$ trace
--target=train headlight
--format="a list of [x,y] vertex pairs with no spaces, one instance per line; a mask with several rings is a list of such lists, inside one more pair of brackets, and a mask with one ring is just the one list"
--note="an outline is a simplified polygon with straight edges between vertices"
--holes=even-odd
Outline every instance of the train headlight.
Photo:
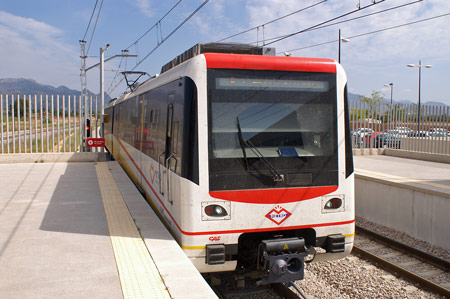
[[202,220],[226,220],[231,219],[230,214],[230,203],[228,202],[202,202]]
[[342,205],[342,199],[338,198],[333,198],[329,200],[328,200],[326,204],[325,205],[325,209],[337,209],[341,207]]
[[212,217],[223,217],[228,215],[227,211],[222,207],[219,205],[209,205],[205,207],[205,214]]
[[322,197],[322,213],[326,213],[339,212],[344,211],[344,195],[339,195],[335,196],[326,196]]

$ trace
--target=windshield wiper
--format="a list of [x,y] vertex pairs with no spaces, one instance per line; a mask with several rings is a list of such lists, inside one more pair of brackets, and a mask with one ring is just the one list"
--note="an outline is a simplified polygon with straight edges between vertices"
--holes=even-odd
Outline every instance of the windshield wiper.
[[249,167],[248,166],[248,160],[246,155],[245,146],[247,146],[263,163],[269,170],[272,174],[273,176],[273,180],[276,182],[280,182],[284,181],[284,176],[279,173],[266,158],[262,154],[250,140],[245,140],[242,136],[242,132],[239,119],[237,116],[237,125],[239,142],[241,147],[246,164],[246,170],[248,171]]
[[246,166],[246,170],[247,172],[249,168],[248,164],[248,161],[246,156],[245,145],[246,143],[242,136],[242,133],[240,125],[239,119],[237,116],[237,125],[238,133],[239,143],[241,147]]

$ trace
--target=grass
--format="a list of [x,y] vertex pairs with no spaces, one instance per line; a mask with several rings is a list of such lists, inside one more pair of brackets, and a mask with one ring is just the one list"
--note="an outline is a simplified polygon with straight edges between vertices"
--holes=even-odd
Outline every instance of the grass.
[[[25,139],[23,134],[21,134],[21,141],[19,147],[19,140],[15,140],[15,142],[12,142],[12,137],[10,137],[9,149],[9,153],[14,153],[14,146],[15,148],[15,153],[46,153],[69,152],[76,152],[80,151],[80,142],[79,137],[82,132],[77,128],[76,132],[77,144],[75,148],[75,131],[71,128],[70,134],[66,133],[65,139],[62,131],[60,134],[59,139],[55,130],[54,139],[50,129],[47,140],[47,138],[41,138],[39,133],[36,140],[34,137],[31,141],[31,148],[30,145],[30,137],[28,133],[27,135],[26,146],[25,143]],[[3,144],[3,148],[0,147],[0,153],[8,153],[8,147],[7,140],[5,137]],[[15,136],[18,137],[17,131]]]

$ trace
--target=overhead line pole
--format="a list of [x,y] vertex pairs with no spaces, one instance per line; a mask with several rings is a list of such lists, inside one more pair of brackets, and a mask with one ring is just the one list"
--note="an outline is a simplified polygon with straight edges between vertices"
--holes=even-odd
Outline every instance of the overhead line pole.
[[[100,106],[101,111],[100,122],[100,137],[104,139],[104,63],[114,58],[121,57],[137,57],[137,55],[121,54],[112,56],[105,60],[104,57],[104,53],[110,46],[110,44],[106,44],[104,48],[100,48],[100,62],[85,69],[85,73],[86,72],[98,66],[100,66],[100,96],[101,102]],[[122,52],[125,53],[127,52]],[[85,108],[86,110],[86,105]]]
[[[137,67],[139,65],[145,60],[153,53],[168,39],[177,31],[189,20],[202,8],[211,0],[205,0],[198,8],[187,17],[173,30],[164,38],[161,38],[161,41],[157,43],[157,45],[149,52],[146,55],[142,60],[141,58],[131,70],[135,70]],[[123,77],[111,90],[111,92],[116,88],[120,85],[119,84],[123,81]]]

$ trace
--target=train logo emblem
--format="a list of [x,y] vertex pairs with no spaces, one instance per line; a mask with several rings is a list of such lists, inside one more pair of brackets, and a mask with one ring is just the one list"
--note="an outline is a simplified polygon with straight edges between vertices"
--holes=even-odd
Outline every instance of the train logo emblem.
[[292,213],[291,213],[284,208],[278,205],[268,213],[264,216],[267,218],[272,221],[278,225],[279,225],[292,215]]

